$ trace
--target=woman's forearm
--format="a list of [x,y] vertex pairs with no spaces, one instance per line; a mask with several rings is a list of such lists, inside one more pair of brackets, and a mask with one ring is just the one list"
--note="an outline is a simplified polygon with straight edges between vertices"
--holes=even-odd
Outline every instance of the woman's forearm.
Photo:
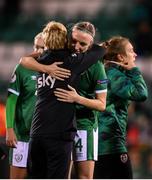
[[40,72],[44,72],[45,73],[46,72],[45,67],[46,65],[41,64],[36,61],[33,57],[22,57],[20,60],[20,64],[25,67],[32,70]]
[[89,99],[82,96],[78,96],[80,97],[76,100],[76,103],[80,104],[91,109],[94,109],[100,111],[104,111],[106,107],[106,97],[104,94],[100,96],[102,96],[102,98],[98,99]]

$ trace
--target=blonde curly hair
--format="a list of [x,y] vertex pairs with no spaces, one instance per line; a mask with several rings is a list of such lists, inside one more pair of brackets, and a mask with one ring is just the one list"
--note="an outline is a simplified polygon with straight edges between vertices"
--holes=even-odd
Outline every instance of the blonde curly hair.
[[66,47],[67,43],[67,30],[65,26],[61,23],[54,21],[50,21],[52,22],[49,22],[43,30],[43,36],[45,47],[48,49],[62,49]]

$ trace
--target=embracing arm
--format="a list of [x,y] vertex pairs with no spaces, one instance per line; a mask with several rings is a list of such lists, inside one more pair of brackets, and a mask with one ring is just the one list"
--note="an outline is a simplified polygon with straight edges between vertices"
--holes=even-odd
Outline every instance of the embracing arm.
[[89,99],[82,96],[81,96],[78,98],[76,103],[80,104],[89,108],[92,109],[100,111],[104,111],[106,107],[106,99],[107,93],[105,92],[101,93],[97,93],[96,95],[96,98],[94,99]]
[[63,64],[63,62],[55,62],[50,65],[47,65],[41,64],[38,62],[32,57],[22,57],[20,60],[20,64],[27,68],[28,68],[35,71],[46,73],[55,78],[59,80],[64,80],[64,78],[68,78],[71,74],[69,70],[59,67],[59,65]]
[[106,100],[107,92],[97,93],[96,94],[96,98],[94,99],[85,98],[85,97],[79,95],[74,88],[72,88],[69,84],[68,86],[69,90],[62,89],[60,88],[56,88],[55,92],[54,90],[55,95],[59,101],[67,102],[71,103],[75,103],[80,104],[87,107],[91,109],[94,109],[100,111],[104,111],[106,107]]
[[41,64],[37,62],[34,58],[35,57],[28,56],[26,57],[22,57],[20,60],[20,64],[25,67],[32,70],[40,72],[42,72],[46,73],[46,68],[45,70],[46,65]]
[[78,55],[78,59],[80,62],[78,68],[77,68],[79,73],[81,73],[88,69],[91,65],[95,64],[100,59],[102,59],[103,53],[103,49],[101,48],[102,47],[95,44],[93,44],[93,45],[89,50],[84,53],[79,53]]
[[[80,96],[76,91],[75,89],[70,86],[68,86],[69,90],[68,90],[57,88],[56,89],[54,92],[58,99],[59,100],[64,102],[75,103],[80,104],[87,107],[91,109],[94,109],[100,111],[104,111],[106,107],[107,86],[107,78],[103,64],[99,61],[97,63],[93,65],[87,70],[86,74],[85,74],[81,76],[85,78],[87,76],[91,78],[91,80],[90,82],[93,89],[93,94],[95,91],[95,97],[87,98],[87,89],[84,91],[86,91],[86,95],[84,92],[84,96]],[[82,84],[86,82],[83,82],[83,78],[82,78],[82,82],[79,83]]]
[[17,143],[17,139],[14,131],[14,127],[15,113],[16,105],[18,97],[19,96],[17,96],[14,94],[9,94],[6,102],[6,128],[7,126],[6,131],[6,144],[11,147],[15,147]]

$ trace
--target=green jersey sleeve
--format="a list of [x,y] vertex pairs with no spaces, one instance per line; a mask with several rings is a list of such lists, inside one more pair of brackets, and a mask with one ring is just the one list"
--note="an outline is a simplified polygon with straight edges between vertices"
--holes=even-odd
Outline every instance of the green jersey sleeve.
[[99,93],[106,92],[107,90],[107,82],[108,82],[104,66],[102,62],[98,61],[94,66],[94,68],[91,68],[94,70],[92,78],[93,76],[95,84],[94,86],[95,88],[95,93]]
[[6,127],[9,128],[13,128],[14,126],[15,113],[16,105],[18,97],[18,96],[14,94],[10,94],[10,92],[7,98],[6,105]]
[[20,65],[17,65],[14,70],[9,84],[8,91],[8,95],[6,103],[6,124],[7,128],[13,128],[15,119],[15,113],[17,101],[18,97],[20,93],[21,85]]
[[8,92],[16,95],[19,96],[22,86],[23,82],[22,83],[23,77],[22,79],[23,72],[22,74],[22,69],[21,65],[17,65],[15,68],[11,78],[10,84],[9,82]]

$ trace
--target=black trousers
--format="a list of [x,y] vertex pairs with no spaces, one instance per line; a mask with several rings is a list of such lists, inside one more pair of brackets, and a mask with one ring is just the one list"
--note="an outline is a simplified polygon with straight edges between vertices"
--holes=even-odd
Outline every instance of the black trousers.
[[94,177],[96,179],[131,179],[133,178],[131,165],[130,160],[127,153],[122,153],[118,154],[114,154],[104,155],[98,156],[98,162],[97,160],[95,164]]
[[72,141],[68,141],[56,139],[48,138],[40,138],[36,137],[38,138],[31,138],[30,141],[29,145],[29,149],[28,166],[29,178],[34,179],[65,179],[68,177],[69,163],[70,165],[72,146]]
[[4,159],[6,156],[6,154],[1,146],[0,147],[0,160]]

